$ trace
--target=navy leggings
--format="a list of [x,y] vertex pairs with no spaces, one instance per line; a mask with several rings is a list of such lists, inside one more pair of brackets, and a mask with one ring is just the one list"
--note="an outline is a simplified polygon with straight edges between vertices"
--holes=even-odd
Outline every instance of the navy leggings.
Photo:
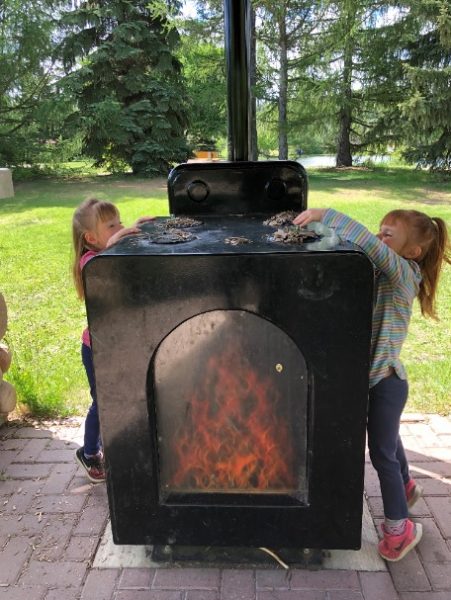
[[82,343],[81,352],[83,365],[84,365],[88,379],[92,401],[92,403],[88,411],[85,422],[84,445],[84,451],[86,455],[94,455],[98,453],[101,447],[99,419],[96,395],[96,389],[92,353],[92,349],[88,346]]
[[410,480],[408,464],[405,453],[399,433],[401,415],[407,400],[408,392],[408,382],[399,378],[395,373],[382,380],[369,390],[369,405],[367,429],[368,433],[368,444],[371,461],[378,474],[383,501],[385,518],[396,520],[407,518],[408,514],[405,491],[405,484]]

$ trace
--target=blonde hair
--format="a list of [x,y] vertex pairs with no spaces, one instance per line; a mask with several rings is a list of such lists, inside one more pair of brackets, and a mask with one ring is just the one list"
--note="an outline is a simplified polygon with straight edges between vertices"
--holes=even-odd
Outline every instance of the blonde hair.
[[86,232],[96,230],[99,223],[105,221],[114,217],[119,216],[119,212],[115,205],[110,202],[99,200],[95,198],[88,198],[80,204],[74,213],[72,221],[72,231],[74,254],[72,269],[73,278],[79,299],[84,299],[84,293],[80,263],[80,259],[88,250],[97,250],[90,246],[85,237]]
[[396,221],[401,220],[407,227],[408,241],[417,245],[421,248],[421,254],[414,260],[419,264],[422,275],[418,297],[422,315],[437,319],[436,308],[436,293],[443,262],[451,263],[449,239],[446,224],[440,217],[430,217],[424,213],[414,210],[395,210],[390,212],[383,218],[382,223],[392,220]]

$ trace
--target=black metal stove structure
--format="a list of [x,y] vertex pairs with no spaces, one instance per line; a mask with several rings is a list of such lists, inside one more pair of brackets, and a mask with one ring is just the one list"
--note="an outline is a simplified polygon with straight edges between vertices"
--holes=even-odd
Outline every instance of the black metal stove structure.
[[88,318],[92,339],[102,433],[108,474],[108,492],[115,543],[135,544],[344,548],[358,548],[360,544],[373,270],[366,256],[351,245],[328,245],[328,238],[301,244],[275,240],[276,228],[264,224],[262,213],[244,215],[196,215],[197,224],[181,228],[172,226],[175,221],[187,222],[186,217],[160,218],[143,228],[143,235],[127,238],[89,262],[84,271]]
[[366,256],[355,245],[341,244],[333,236],[308,234],[301,241],[287,223],[273,223],[270,218],[288,210],[295,214],[306,207],[307,180],[304,168],[292,161],[239,162],[178,165],[168,179],[170,218],[160,217],[142,227],[143,234],[126,238],[88,262],[83,272],[88,320],[91,334],[102,436],[105,453],[108,493],[114,541],[120,544],[148,544],[166,548],[185,547],[360,548],[361,536],[365,433],[374,269]]

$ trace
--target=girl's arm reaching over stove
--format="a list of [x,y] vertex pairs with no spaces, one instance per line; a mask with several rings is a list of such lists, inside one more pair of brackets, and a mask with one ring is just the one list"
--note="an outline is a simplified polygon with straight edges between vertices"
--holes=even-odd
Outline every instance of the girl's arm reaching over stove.
[[390,248],[375,235],[370,232],[365,226],[346,215],[333,209],[316,209],[312,208],[302,212],[293,221],[294,225],[304,226],[311,222],[318,221],[335,230],[340,239],[351,242],[359,246],[373,262],[378,269],[386,274],[390,281],[395,285],[410,283],[412,287],[412,292],[415,296],[421,278],[418,273],[419,269],[413,269],[411,261],[405,259]]

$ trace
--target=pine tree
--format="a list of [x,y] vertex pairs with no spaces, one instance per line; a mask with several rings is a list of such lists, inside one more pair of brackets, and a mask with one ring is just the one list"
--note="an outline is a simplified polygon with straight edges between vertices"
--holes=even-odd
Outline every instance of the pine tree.
[[31,164],[41,156],[48,132],[50,106],[53,119],[57,111],[52,107],[53,82],[57,74],[57,68],[52,60],[53,47],[52,43],[55,32],[55,23],[52,17],[52,8],[57,9],[57,3],[46,0],[35,2],[28,0],[1,0],[0,5],[0,164],[7,165]]
[[227,133],[227,94],[224,47],[224,11],[223,2],[214,1],[197,3],[196,15],[185,19],[180,23],[181,41],[179,53],[187,89],[187,99],[189,104],[190,122],[188,137],[191,147],[199,149],[212,149],[216,147],[218,142],[225,140]]
[[152,13],[146,0],[92,0],[63,15],[67,32],[60,49],[67,75],[60,83],[76,97],[78,107],[67,122],[70,127],[83,132],[85,153],[95,159],[98,166],[103,165],[116,170],[124,163],[130,166],[134,174],[157,175],[166,174],[172,164],[186,159],[187,151],[185,136],[187,117],[184,82],[180,73],[180,64],[173,54],[179,35],[160,12]]
[[411,5],[412,16],[420,25],[417,38],[405,46],[409,59],[405,67],[405,74],[408,85],[405,99],[401,104],[401,121],[407,144],[404,154],[408,160],[422,166],[427,166],[434,170],[451,170],[451,6],[446,0],[412,0]]
[[383,0],[344,0],[338,3],[333,0],[330,3],[331,24],[324,36],[331,50],[323,54],[330,65],[325,69],[324,86],[328,99],[326,110],[335,114],[337,127],[336,160],[337,166],[352,166],[354,153],[372,146],[380,145],[385,151],[387,145],[386,130],[382,131],[377,126],[383,121],[382,116],[387,105],[393,106],[400,101],[402,91],[398,85],[401,69],[397,53],[400,46],[395,44],[394,38],[399,32],[399,26],[396,22],[384,23],[384,15],[390,7],[390,3]]

